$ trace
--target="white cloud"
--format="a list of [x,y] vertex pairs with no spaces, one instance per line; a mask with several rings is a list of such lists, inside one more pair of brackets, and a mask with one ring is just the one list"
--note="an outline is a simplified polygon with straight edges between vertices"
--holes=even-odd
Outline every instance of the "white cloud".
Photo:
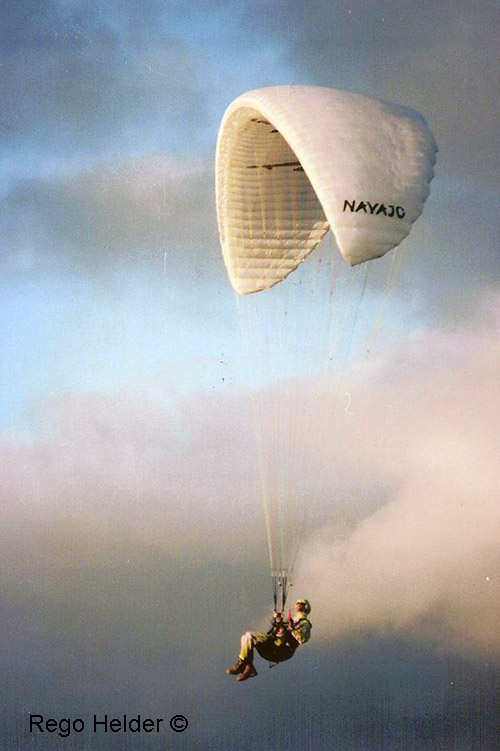
[[[468,328],[422,331],[349,374],[353,398],[350,411],[339,408],[338,391],[323,380],[307,381],[308,411],[292,418],[288,407],[302,398],[296,379],[264,396],[283,406],[281,432],[277,433],[270,458],[280,473],[284,465],[288,487],[307,490],[303,503],[317,499],[322,526],[304,549],[296,587],[313,601],[316,635],[331,638],[363,631],[422,633],[466,648],[499,649],[497,630],[500,516],[498,504],[498,301],[490,296]],[[176,399],[168,409],[144,400],[136,393],[124,391],[114,396],[66,394],[47,402],[37,416],[38,435],[28,444],[4,435],[1,456],[4,471],[2,497],[5,542],[29,536],[36,556],[43,562],[45,547],[76,545],[103,550],[125,545],[132,549],[156,549],[182,560],[266,561],[264,525],[258,499],[258,469],[249,405],[240,395]]]
[[378,366],[378,372],[363,373],[358,384],[357,418],[343,420],[341,449],[332,429],[323,430],[324,462],[345,463],[339,493],[355,501],[361,485],[369,497],[371,486],[385,487],[385,502],[367,515],[360,514],[348,533],[335,527],[335,514],[305,549],[299,584],[311,594],[318,620],[318,632],[329,637],[361,631],[413,631],[470,649],[500,650],[497,622],[500,605],[500,560],[498,544],[500,533],[498,438],[500,403],[498,388],[499,342],[492,299],[477,326],[457,331],[422,331],[400,346]]

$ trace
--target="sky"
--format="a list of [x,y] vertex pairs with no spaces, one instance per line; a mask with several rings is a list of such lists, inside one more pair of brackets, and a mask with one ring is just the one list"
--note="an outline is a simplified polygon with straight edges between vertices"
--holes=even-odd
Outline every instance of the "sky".
[[[498,639],[500,511],[498,507],[499,325],[498,201],[495,2],[354,0],[184,2],[56,2],[20,0],[2,8],[0,81],[2,87],[0,393],[2,639],[3,749],[298,749],[352,751],[494,751],[500,644]],[[249,89],[278,84],[322,85],[367,94],[415,108],[426,118],[440,149],[425,210],[396,255],[352,271],[342,263],[331,238],[267,298],[237,300],[226,275],[218,238],[214,191],[214,154],[219,123],[229,102]],[[270,599],[267,542],[259,488],[262,468],[280,465],[289,486],[311,513],[298,555],[294,591],[311,598],[313,637],[290,662],[271,671],[260,661],[258,678],[240,685],[223,673],[235,659],[241,632],[265,625]],[[67,738],[29,733],[29,713],[50,718],[134,715],[189,718],[187,732],[142,736],[71,734]],[[285,309],[288,317],[272,357],[261,354],[276,313]]]

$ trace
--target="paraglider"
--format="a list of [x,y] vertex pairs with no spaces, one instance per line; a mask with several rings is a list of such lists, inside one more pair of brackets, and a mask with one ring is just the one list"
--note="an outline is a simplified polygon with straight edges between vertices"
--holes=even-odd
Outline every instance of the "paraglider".
[[[227,108],[219,129],[216,157],[216,195],[218,224],[223,256],[231,285],[240,296],[262,293],[281,283],[305,261],[330,229],[339,252],[348,265],[356,267],[383,256],[402,242],[421,213],[429,191],[437,149],[434,137],[421,115],[412,109],[362,95],[323,87],[286,85],[257,89],[237,97]],[[259,474],[268,538],[275,613],[284,611],[293,568],[302,533],[304,493],[290,481],[291,472],[305,457],[309,446],[297,442],[314,438],[315,424],[306,427],[302,415],[312,414],[310,388],[307,405],[299,418],[291,416],[291,400],[278,396],[273,402],[259,401],[254,410],[259,456]],[[254,648],[265,653],[271,639],[250,633],[243,638],[239,661],[228,671],[244,680],[255,675],[251,656]],[[275,356],[289,308],[286,304],[281,317],[272,314],[270,328],[266,335],[267,359]],[[318,317],[307,329],[304,336],[312,338]],[[250,333],[262,328],[260,322],[250,321]],[[286,457],[286,444],[295,440],[295,447]],[[363,296],[366,280],[365,276],[359,299]],[[286,344],[294,338],[287,331]],[[255,356],[256,348],[250,344],[249,350]]]
[[310,603],[305,599],[301,598],[296,601],[296,618],[292,618],[291,611],[285,621],[281,612],[274,612],[271,626],[267,632],[246,632],[241,638],[241,646],[237,661],[234,665],[226,670],[227,674],[236,675],[238,681],[243,681],[256,676],[257,672],[253,662],[254,661],[254,648],[263,659],[276,664],[291,659],[299,646],[307,642],[310,638],[312,625],[307,617],[311,611]]

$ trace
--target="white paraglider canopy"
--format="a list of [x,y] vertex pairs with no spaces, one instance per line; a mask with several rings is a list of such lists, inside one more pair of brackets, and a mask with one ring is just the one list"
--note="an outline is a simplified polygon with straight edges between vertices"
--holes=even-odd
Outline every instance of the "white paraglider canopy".
[[216,169],[217,212],[223,255],[232,285],[242,295],[270,288],[287,277],[317,245],[330,227],[340,251],[347,262],[354,265],[382,256],[402,241],[421,212],[428,194],[437,148],[433,137],[423,118],[414,110],[361,95],[322,87],[288,85],[258,89],[239,96],[227,109],[220,127],[217,146]]

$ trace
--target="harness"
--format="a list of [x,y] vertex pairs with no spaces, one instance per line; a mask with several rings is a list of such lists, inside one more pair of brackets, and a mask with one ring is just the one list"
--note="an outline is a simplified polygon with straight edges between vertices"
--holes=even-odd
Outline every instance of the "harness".
[[[274,618],[271,626],[267,633],[274,638],[278,638],[283,640],[281,644],[276,644],[273,640],[272,644],[264,645],[260,648],[257,646],[260,656],[272,663],[269,667],[274,667],[278,664],[291,658],[300,644],[282,621],[276,621]],[[312,625],[307,617],[300,617],[297,621],[293,621],[293,630],[299,628],[304,622],[308,623],[310,629],[312,629]],[[278,629],[284,629],[283,636],[278,636]]]

